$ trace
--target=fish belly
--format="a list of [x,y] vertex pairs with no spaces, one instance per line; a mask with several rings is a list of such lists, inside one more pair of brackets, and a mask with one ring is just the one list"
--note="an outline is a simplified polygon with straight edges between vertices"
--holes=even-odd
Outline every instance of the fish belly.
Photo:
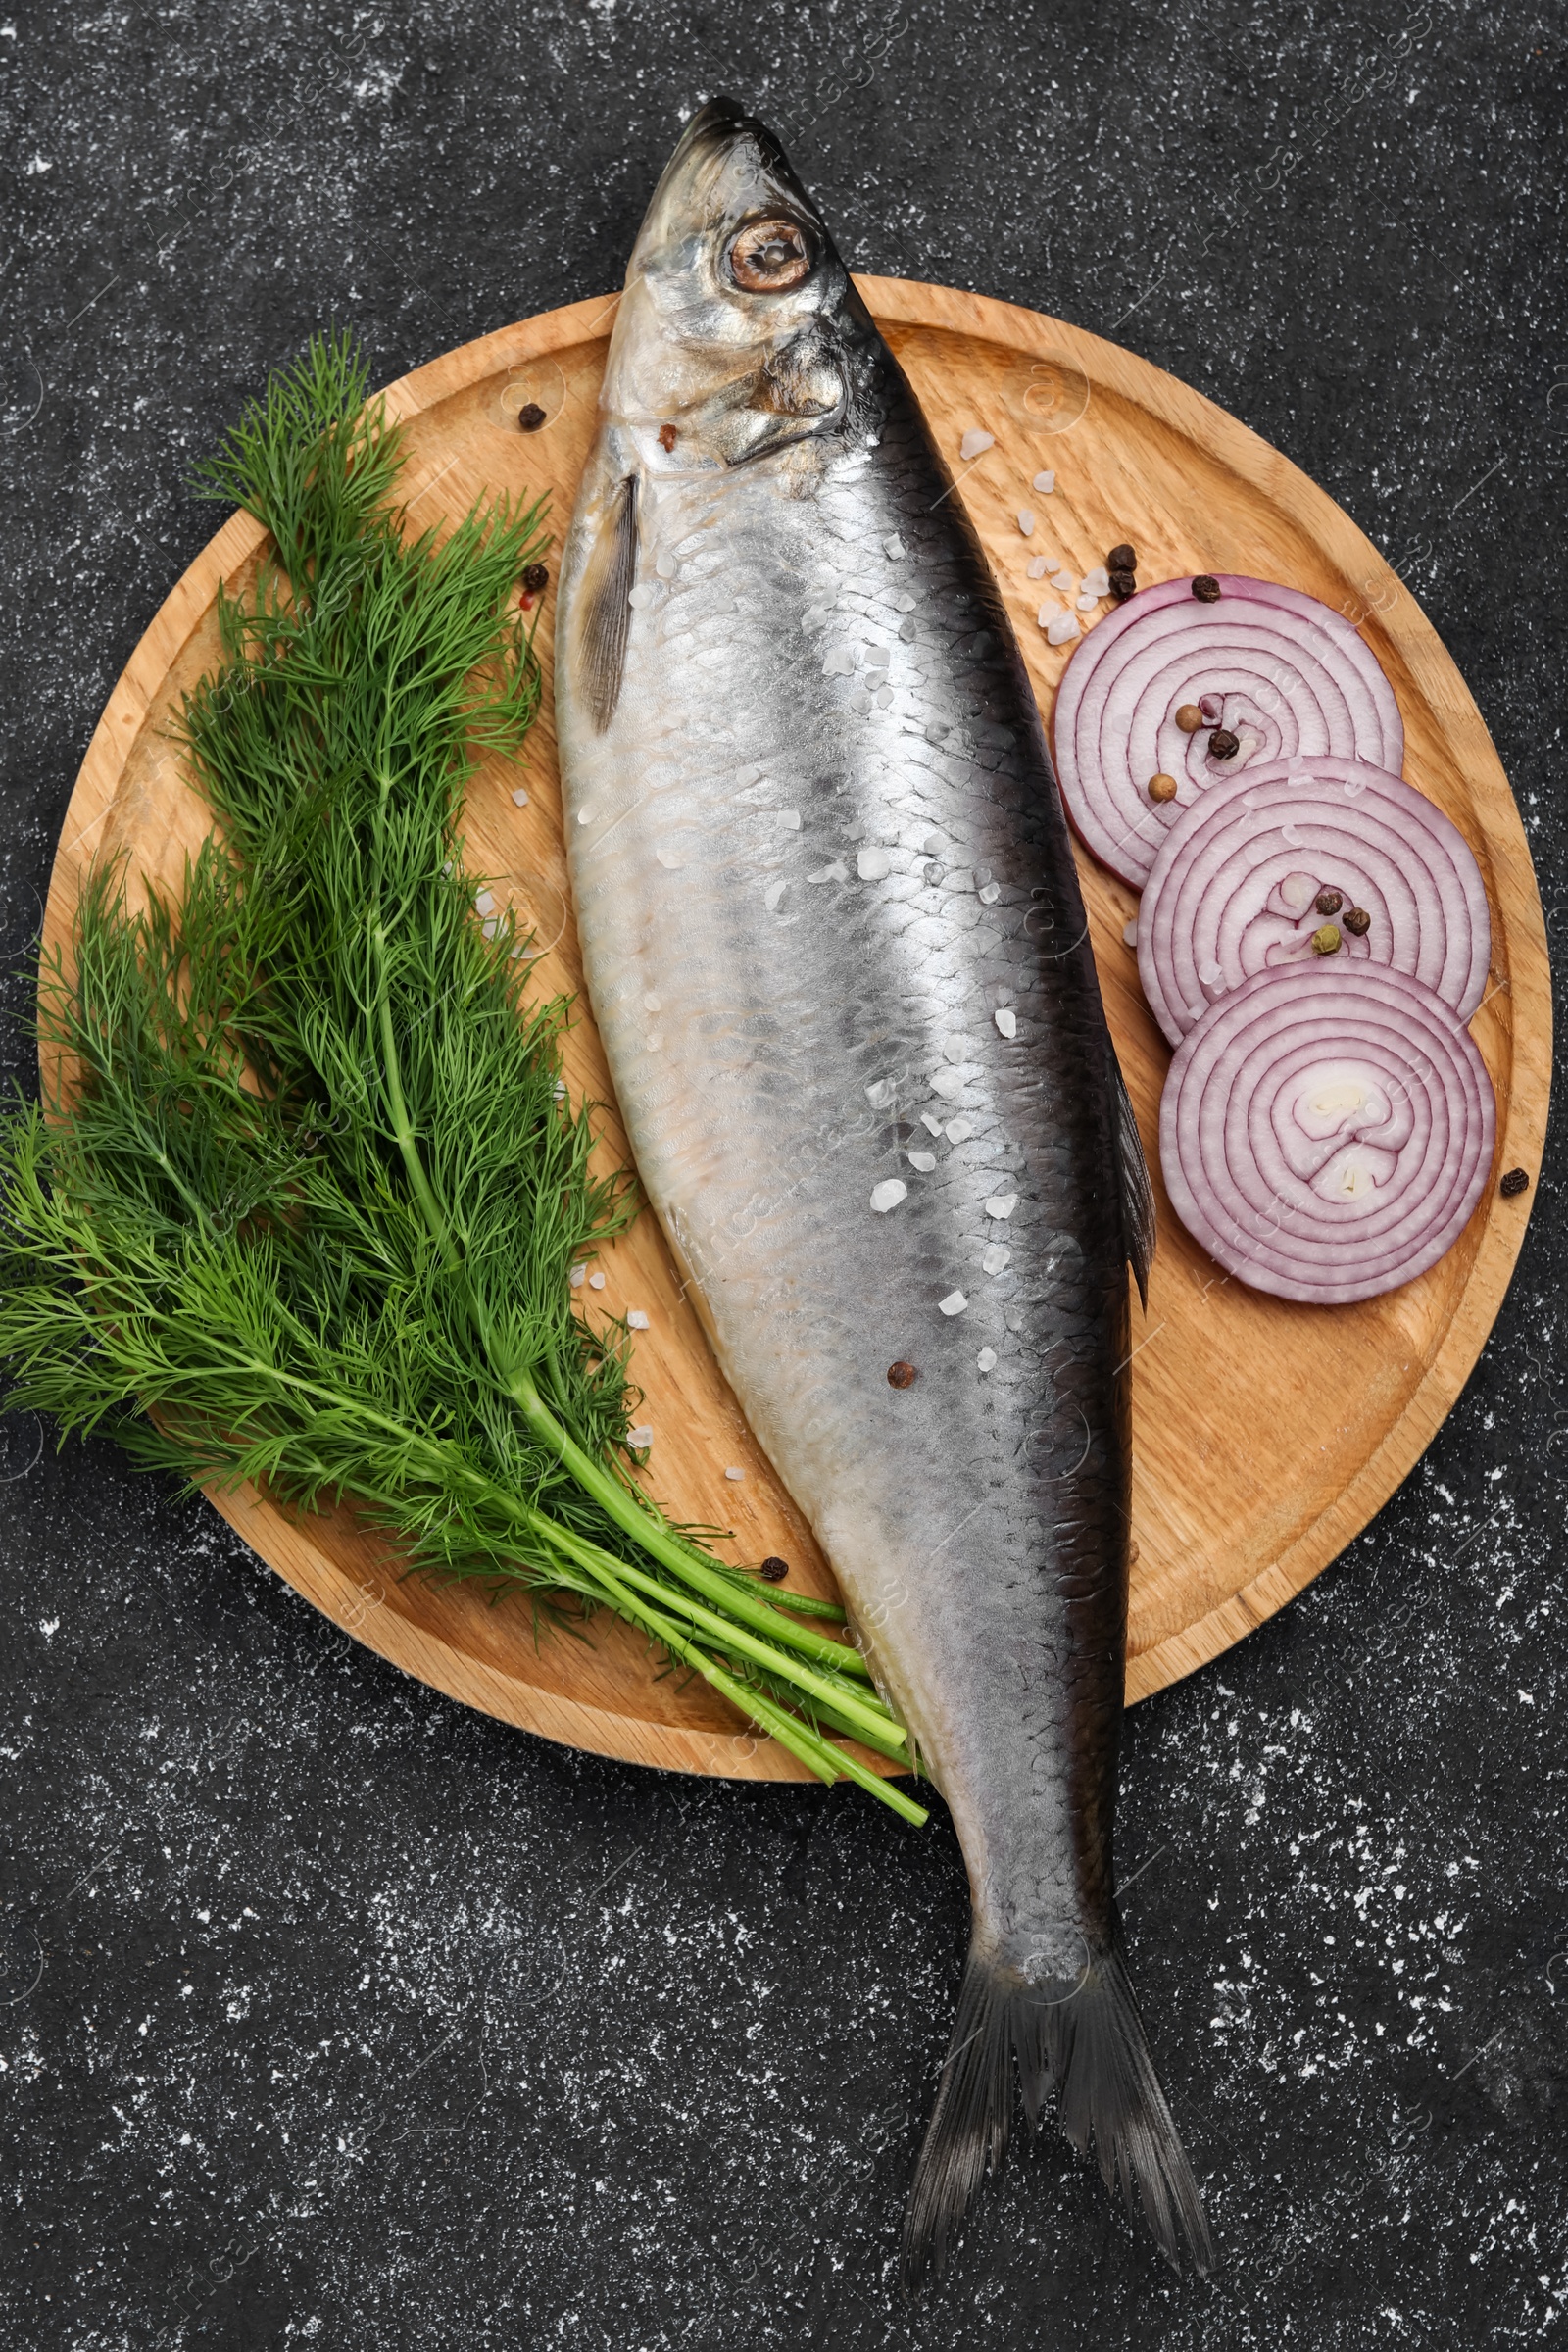
[[[603,735],[576,709],[568,671],[558,691],[569,857],[589,992],[640,1174],[750,1424],[823,1544],[877,1672],[955,1814],[984,1936],[1010,1959],[1104,1913],[1123,1665],[1128,1491],[1127,1291],[1115,1172],[1109,1050],[1071,855],[1030,691],[976,543],[942,485],[906,401],[871,454],[824,461],[814,477],[766,465],[641,486],[635,606],[618,706]],[[560,642],[567,644],[573,552],[567,548]]]

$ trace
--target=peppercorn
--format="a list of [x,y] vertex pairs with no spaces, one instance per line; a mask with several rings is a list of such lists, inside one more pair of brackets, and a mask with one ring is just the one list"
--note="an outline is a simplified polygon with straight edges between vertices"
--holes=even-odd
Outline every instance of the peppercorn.
[[1202,602],[1209,603],[1220,600],[1221,592],[1218,581],[1211,575],[1204,574],[1194,577],[1191,584],[1194,597]]
[[1240,748],[1240,739],[1235,733],[1222,727],[1216,727],[1210,735],[1208,748],[1209,756],[1216,760],[1228,760],[1236,756]]
[[540,429],[547,421],[545,410],[538,404],[530,402],[519,409],[517,418],[518,428],[525,432],[534,432]]
[[1121,570],[1136,571],[1138,559],[1135,550],[1128,543],[1120,543],[1109,551],[1106,558],[1106,567],[1112,573]]
[[1331,922],[1325,924],[1312,935],[1311,945],[1313,952],[1320,956],[1329,956],[1338,952],[1342,944],[1341,933],[1338,926]]
[[1200,730],[1204,723],[1203,713],[1197,704],[1188,703],[1178,707],[1175,715],[1175,722],[1184,733],[1191,734]]
[[1343,894],[1334,889],[1326,889],[1317,895],[1314,904],[1316,911],[1325,916],[1331,916],[1339,913],[1344,904]]
[[1125,601],[1135,594],[1137,589],[1136,571],[1129,567],[1118,567],[1109,571],[1108,578],[1110,593],[1118,602]]
[[1167,803],[1175,797],[1179,788],[1177,779],[1165,772],[1157,772],[1150,778],[1147,788],[1150,799],[1157,804]]
[[678,436],[676,427],[673,423],[665,422],[661,426],[658,438],[666,455],[673,451]]
[[770,1555],[761,1561],[759,1574],[766,1581],[777,1584],[789,1575],[789,1563],[784,1559],[776,1555]]
[[887,1377],[890,1387],[901,1390],[906,1389],[912,1385],[917,1376],[916,1367],[907,1361],[901,1359],[894,1362],[888,1369]]
[[543,563],[534,563],[526,566],[521,574],[520,583],[523,590],[530,595],[542,593],[549,585],[549,569]]
[[1499,1181],[1499,1192],[1503,1198],[1514,1198],[1529,1190],[1530,1181],[1528,1173],[1523,1167],[1515,1167],[1506,1172]]
[[1362,937],[1369,931],[1372,918],[1367,910],[1352,906],[1343,916],[1343,927],[1355,937]]

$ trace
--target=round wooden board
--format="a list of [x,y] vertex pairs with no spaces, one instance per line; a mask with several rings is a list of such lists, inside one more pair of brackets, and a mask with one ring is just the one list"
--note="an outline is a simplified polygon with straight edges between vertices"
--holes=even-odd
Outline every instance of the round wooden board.
[[[1080,573],[1122,538],[1135,542],[1145,581],[1201,569],[1258,574],[1303,588],[1355,617],[1392,679],[1407,728],[1406,775],[1453,817],[1481,859],[1494,912],[1494,969],[1472,1028],[1498,1094],[1498,1156],[1484,1200],[1457,1245],[1427,1276],[1376,1301],[1334,1311],[1294,1307],[1231,1282],[1184,1233],[1160,1191],[1160,1245],[1134,1363],[1135,1538],[1127,1698],[1141,1698],[1214,1657],[1293,1597],[1367,1523],[1424,1449],[1474,1365],[1511,1276],[1532,1198],[1501,1200],[1497,1170],[1539,1166],[1547,1106],[1550,1010],[1544,922],[1528,850],[1508,784],[1471,697],[1424,614],[1370,543],[1314,483],[1234,418],[1142,360],[1057,320],[946,288],[868,277],[860,288],[912,380],[998,570],[1046,712],[1067,658],[1038,630],[1027,560],[1045,549]],[[805,1777],[777,1744],[753,1740],[705,1686],[661,1675],[630,1630],[601,1623],[592,1642],[534,1637],[527,1609],[412,1579],[347,1515],[299,1519],[243,1491],[212,1499],[260,1555],[334,1621],[411,1674],[499,1717],[560,1740],[657,1766],[750,1777]],[[589,443],[615,299],[571,307],[490,334],[412,373],[387,395],[409,431],[408,501],[416,526],[457,515],[488,490],[549,496],[563,531]],[[119,682],[88,750],[62,833],[46,916],[45,944],[68,946],[80,877],[93,859],[127,852],[132,870],[172,883],[207,823],[165,732],[172,705],[217,656],[216,590],[251,579],[264,535],[238,514],[214,539],[168,598]],[[799,1586],[831,1593],[831,1574],[719,1375],[650,1213],[605,1257],[606,1287],[585,1307],[648,1312],[633,1359],[655,1434],[650,1485],[679,1518],[732,1528],[737,1558],[783,1553]],[[579,999],[565,1053],[569,1086],[607,1103],[612,1092],[585,1001],[569,909],[548,694],[516,808],[517,771],[485,769],[469,798],[466,861],[526,905],[543,944],[538,986]],[[1108,1013],[1158,1187],[1157,1104],[1169,1054],[1142,999],[1124,930],[1137,897],[1083,857],[1080,861]],[[976,465],[957,468],[958,441],[971,425],[996,435]],[[524,401],[546,409],[545,427],[523,435],[514,420]],[[1020,537],[1014,511],[1027,502],[1040,515],[1033,541]],[[1055,470],[1054,496],[1028,490],[1042,466]],[[553,588],[538,640],[549,672]],[[603,1148],[626,1156],[612,1114]]]

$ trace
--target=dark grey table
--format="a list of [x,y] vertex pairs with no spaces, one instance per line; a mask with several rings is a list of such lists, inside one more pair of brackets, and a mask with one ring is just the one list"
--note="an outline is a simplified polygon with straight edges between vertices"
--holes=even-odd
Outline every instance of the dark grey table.
[[[950,2280],[908,2313],[889,2285],[903,2187],[948,2029],[967,1904],[951,1833],[909,1834],[859,1797],[668,1779],[550,1748],[409,1684],[308,1610],[216,1521],[94,1448],[39,1454],[32,1425],[0,1422],[5,1659],[4,2352],[198,2346],[720,2348],[1515,2344],[1564,2323],[1568,1911],[1562,1828],[1565,1218],[1548,1164],[1519,1274],[1480,1369],[1428,1457],[1368,1534],[1281,1619],[1129,1721],[1120,1821],[1135,1973],[1225,2253],[1210,2283],[1168,2273],[1054,2136],[1022,2155],[970,2228]],[[612,286],[683,108],[728,86],[777,122],[857,266],[1012,296],[1122,340],[1223,403],[1315,475],[1394,558],[1462,663],[1515,783],[1548,907],[1563,914],[1561,506],[1568,393],[1562,300],[1563,18],[1545,6],[1146,5],[703,9],[643,0],[498,9],[446,0],[374,16],[266,0],[72,10],[44,0],[0,28],[5,210],[0,455],[12,550],[5,634],[3,889],[8,1056],[26,1077],[24,959],[66,798],[97,710],[156,605],[213,526],[180,479],[270,367],[328,318],[356,326],[384,380],[499,321]]]

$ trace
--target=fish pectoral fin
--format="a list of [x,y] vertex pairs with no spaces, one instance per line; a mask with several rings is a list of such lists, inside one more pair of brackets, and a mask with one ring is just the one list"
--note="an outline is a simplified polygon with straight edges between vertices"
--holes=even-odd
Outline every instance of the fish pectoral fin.
[[574,630],[575,665],[582,697],[596,732],[603,734],[612,718],[621,691],[631,615],[629,597],[634,584],[638,536],[638,485],[636,475],[627,475],[617,486],[584,565],[575,606]]
[[1122,1215],[1126,1253],[1137,1283],[1143,1307],[1147,1310],[1149,1278],[1155,1250],[1156,1230],[1154,1194],[1133,1108],[1119,1063],[1112,1049],[1116,1105],[1116,1144]]

